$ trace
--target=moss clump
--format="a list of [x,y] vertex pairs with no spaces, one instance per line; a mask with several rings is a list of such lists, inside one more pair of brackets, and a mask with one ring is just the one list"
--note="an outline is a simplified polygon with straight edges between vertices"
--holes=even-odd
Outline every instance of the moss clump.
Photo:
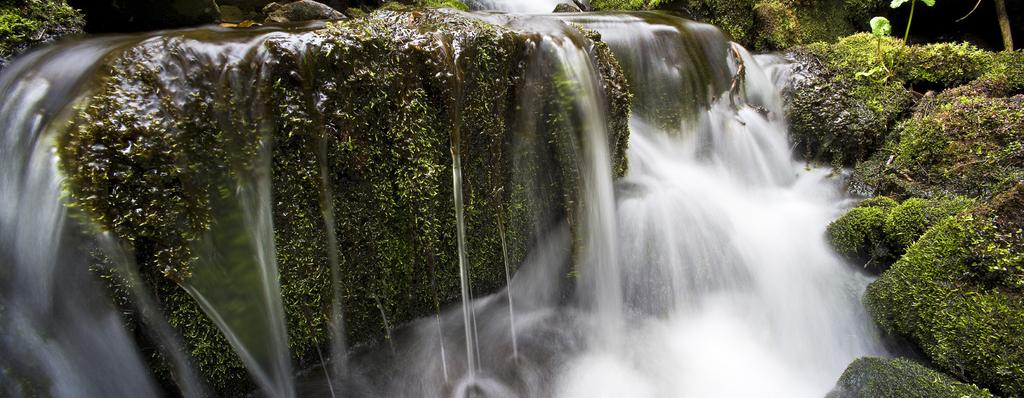
[[755,48],[763,50],[774,50],[788,48],[793,46],[818,42],[833,42],[842,37],[864,30],[867,18],[863,15],[879,8],[876,1],[817,1],[795,0],[758,0],[754,7],[757,18]]
[[947,375],[910,360],[899,358],[893,359],[870,357],[858,359],[851,363],[839,380],[834,390],[828,394],[825,398],[875,398],[879,397],[896,398],[914,398],[921,397],[938,398],[942,397],[955,398],[983,398],[994,397],[991,393],[974,385],[963,383]]
[[883,267],[891,263],[891,250],[884,232],[885,221],[888,215],[897,204],[892,198],[878,197],[865,201],[849,211],[828,226],[826,233],[829,241],[838,254],[851,261],[864,264],[864,267],[874,272],[880,272]]
[[[793,139],[807,159],[848,166],[871,157],[891,138],[899,120],[910,110],[913,100],[910,90],[938,90],[957,86],[982,78],[988,81],[1008,81],[1015,72],[1018,60],[1015,55],[998,55],[978,49],[968,44],[944,43],[905,47],[895,38],[878,39],[869,34],[857,34],[842,39],[836,44],[818,43],[794,49],[789,55],[796,61],[795,76],[789,98],[791,103],[789,114]],[[882,162],[888,162],[888,158],[878,158]]]
[[886,269],[904,253],[906,249],[930,228],[946,218],[956,215],[971,205],[973,201],[963,197],[937,198],[933,199],[911,198],[899,203],[889,197],[881,196],[863,201],[828,226],[827,235],[832,247],[842,256],[848,260],[862,264],[870,272],[878,274]]
[[628,11],[649,10],[654,9],[669,1],[663,0],[594,0],[589,4],[596,10],[621,10]]
[[997,393],[1012,396],[1024,394],[1024,333],[1024,292],[1021,281],[1024,276],[1024,249],[1020,232],[1024,224],[1024,184],[1019,184],[991,201],[980,205],[960,215],[948,218],[931,229],[907,250],[906,254],[867,289],[864,303],[876,321],[885,331],[905,336],[918,345],[937,366],[959,378],[990,388]]
[[983,77],[984,79],[1000,81],[1005,81],[1009,93],[1014,94],[1019,94],[1024,93],[1024,49],[1012,52],[999,52],[994,55],[992,66]]
[[463,2],[459,0],[420,0],[416,5],[423,7],[444,8],[448,8],[455,9],[463,11],[468,11],[469,7]]
[[1009,90],[1005,80],[989,80],[983,79],[966,86],[950,90],[926,99],[919,104],[912,117],[901,124],[896,132],[896,136],[876,158],[857,169],[855,177],[876,191],[903,196],[930,196],[946,194],[958,194],[976,197],[987,197],[1024,178],[1024,139],[1020,132],[1024,130],[1024,95],[1001,97]]
[[49,42],[66,35],[80,33],[84,23],[83,17],[74,9],[68,6],[64,0],[0,0],[0,67],[4,66],[8,59],[30,48],[43,43]]
[[[551,124],[527,138],[512,133],[527,130],[515,119],[532,37],[451,12],[419,11],[378,11],[369,17],[329,24],[325,29],[282,34],[240,30],[223,42],[212,42],[204,29],[148,40],[108,59],[103,80],[58,146],[72,199],[92,220],[134,246],[136,259],[160,298],[169,321],[181,333],[200,370],[222,396],[236,394],[250,386],[240,361],[215,327],[176,283],[188,284],[199,263],[196,242],[208,238],[212,227],[230,221],[219,216],[241,178],[269,172],[255,163],[261,142],[273,142],[270,166],[275,247],[291,351],[301,363],[315,357],[317,348],[327,343],[331,292],[328,229],[334,227],[341,269],[346,327],[350,343],[365,343],[388,338],[390,327],[433,312],[459,299],[452,182],[452,139],[460,140],[470,267],[477,296],[501,287],[505,280],[499,229],[505,229],[512,264],[521,261],[537,229],[549,226],[551,219],[574,220],[579,136],[572,119],[546,112],[537,116]],[[622,73],[606,47],[579,36],[601,73],[616,171],[624,173],[629,99]],[[211,45],[236,48],[239,38],[253,45],[232,63],[228,58],[212,57]],[[539,179],[523,178],[522,164],[538,169]],[[558,99],[539,95],[530,102],[552,103]],[[531,138],[539,145],[523,148],[518,140]],[[333,211],[335,223],[329,226],[324,215]]]
[[885,220],[884,231],[887,240],[895,250],[895,255],[900,256],[930,228],[947,218],[958,214],[973,204],[973,200],[963,197],[946,197],[933,199],[915,198],[907,199],[891,210]]

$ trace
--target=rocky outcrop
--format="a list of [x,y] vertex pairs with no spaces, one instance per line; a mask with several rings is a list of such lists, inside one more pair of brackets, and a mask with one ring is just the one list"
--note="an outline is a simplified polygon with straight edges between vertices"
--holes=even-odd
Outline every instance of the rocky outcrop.
[[[459,139],[473,291],[479,296],[505,285],[503,251],[517,265],[540,232],[576,218],[580,131],[565,108],[565,85],[548,75],[530,85],[532,118],[521,121],[511,115],[521,104],[520,85],[531,62],[530,40],[537,38],[455,13],[419,9],[414,11],[379,11],[368,17],[328,23],[327,28],[286,33],[244,29],[220,43],[201,29],[147,40],[106,58],[103,77],[59,146],[71,198],[94,222],[134,247],[136,260],[160,297],[169,322],[181,332],[199,369],[222,396],[248,389],[242,365],[222,335],[178,284],[188,284],[198,264],[195,242],[210,236],[211,228],[223,228],[240,177],[271,175],[274,242],[292,354],[301,362],[327,341],[331,299],[329,229],[324,209],[332,209],[343,279],[345,320],[350,343],[370,342],[386,337],[390,327],[434,312],[460,298],[453,197],[452,142]],[[572,40],[582,44],[601,73],[616,170],[624,173],[629,97],[620,68],[606,47],[581,33]],[[272,143],[272,154],[264,167],[254,160],[265,143]]]
[[[808,161],[855,167],[849,187],[856,193],[878,196],[852,209],[828,227],[828,238],[839,254],[881,276],[867,290],[864,300],[870,314],[886,333],[915,345],[942,373],[989,389],[998,395],[1019,396],[1024,392],[1024,339],[1018,330],[1024,330],[1024,242],[1021,212],[1024,208],[1024,141],[1019,133],[1023,128],[1024,52],[991,53],[962,42],[904,46],[897,39],[858,34],[832,44],[820,43],[793,49],[789,56],[796,61],[789,98],[792,139]],[[855,363],[839,385],[847,391],[837,396],[904,396],[908,386],[944,396],[958,396],[963,391],[950,388],[944,376],[929,377],[937,384],[920,384],[917,370],[907,375],[907,383],[888,383],[887,371],[905,375],[905,365]],[[887,383],[900,389],[887,390]]]

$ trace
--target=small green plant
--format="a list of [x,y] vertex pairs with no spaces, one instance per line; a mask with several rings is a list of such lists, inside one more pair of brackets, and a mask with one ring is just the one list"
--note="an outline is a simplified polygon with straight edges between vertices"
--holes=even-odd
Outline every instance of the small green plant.
[[[877,56],[879,60],[880,66],[877,66],[866,72],[857,73],[857,77],[871,77],[884,72],[884,76],[881,80],[887,80],[894,75],[895,62],[899,57],[908,43],[910,29],[914,15],[916,4],[918,0],[892,0],[890,4],[891,8],[896,9],[910,1],[911,7],[901,46],[893,56],[889,59],[887,64],[881,48],[883,39],[890,36],[892,32],[892,25],[886,17],[876,16],[869,21],[872,33],[876,38],[877,42]],[[934,6],[936,0],[920,0],[921,2],[930,7]]]
[[891,24],[888,19],[884,17],[876,16],[870,20],[871,31],[877,42],[876,55],[879,64],[866,72],[858,72],[855,76],[870,78],[880,73],[885,74],[882,80],[886,80],[893,77],[892,66],[886,64],[882,50],[882,41],[891,34],[892,29]]

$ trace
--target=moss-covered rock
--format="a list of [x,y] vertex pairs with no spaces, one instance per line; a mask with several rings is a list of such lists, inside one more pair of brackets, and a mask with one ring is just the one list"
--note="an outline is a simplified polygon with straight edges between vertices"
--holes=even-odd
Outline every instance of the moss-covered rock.
[[1024,394],[1024,308],[1024,219],[1024,184],[1018,184],[1006,192],[957,216],[948,218],[931,229],[907,250],[906,254],[867,289],[865,301],[868,310],[883,330],[906,337],[918,345],[937,366],[961,379],[989,388],[1002,395],[1017,396]]
[[469,7],[462,1],[458,0],[418,0],[417,5],[423,7],[446,8],[450,8],[459,10],[464,11],[468,11]]
[[[818,43],[792,50],[789,55],[794,61],[791,87],[787,91],[787,115],[790,125],[791,137],[800,153],[808,160],[829,163],[837,166],[850,165],[873,154],[884,141],[888,131],[894,127],[898,118],[910,108],[912,101],[912,95],[898,82],[860,75],[873,58],[872,53],[850,45],[851,38],[846,38],[836,44]],[[851,66],[851,58],[857,55],[868,57]]]
[[826,235],[830,243],[837,253],[848,260],[862,265],[871,272],[878,273],[891,262],[891,250],[884,232],[885,221],[892,209],[897,206],[897,202],[887,197],[875,197],[862,202],[829,225],[826,231]]
[[910,198],[900,203],[888,197],[880,196],[863,201],[827,227],[827,238],[836,252],[848,260],[862,265],[871,273],[878,274],[888,268],[915,242],[930,228],[949,217],[956,215],[971,205],[973,201],[964,197],[944,197],[931,199],[919,198]]
[[[433,312],[459,299],[453,196],[452,143],[459,140],[472,290],[478,295],[503,287],[505,278],[499,229],[505,229],[511,262],[518,263],[539,231],[562,219],[574,220],[577,209],[578,153],[582,135],[557,93],[558,81],[530,85],[531,89],[549,87],[530,99],[542,112],[522,125],[512,116],[519,105],[520,83],[531,60],[528,42],[536,37],[450,12],[420,11],[378,11],[369,17],[334,23],[321,30],[292,32],[237,31],[211,43],[206,30],[164,36],[138,44],[107,60],[104,77],[59,146],[69,189],[77,206],[103,227],[134,246],[136,259],[160,296],[170,323],[180,330],[201,371],[220,393],[247,388],[241,363],[212,323],[174,282],[188,284],[198,263],[194,242],[204,238],[218,221],[219,204],[230,198],[239,177],[267,172],[253,163],[261,142],[274,142],[271,162],[274,238],[291,351],[302,361],[327,342],[331,289],[326,213],[333,210],[343,279],[345,319],[350,342],[361,343],[387,338],[389,327]],[[606,47],[580,33],[574,39],[588,51],[603,79],[615,170],[625,172],[629,96],[623,74]]]
[[924,398],[983,398],[994,397],[991,393],[974,385],[963,383],[947,375],[910,360],[899,358],[893,359],[870,357],[858,359],[851,363],[839,380],[834,390],[829,393],[825,398]]
[[999,78],[982,78],[969,85],[946,91],[924,99],[917,107],[912,117],[902,123],[896,131],[894,138],[879,155],[857,168],[855,176],[859,183],[874,191],[900,196],[931,196],[949,194],[986,197],[1024,179],[1024,137],[1020,133],[1024,128],[1024,95],[1004,97],[1009,91],[1007,80]]
[[[895,38],[877,38],[869,34],[857,34],[842,39],[836,44],[818,43],[793,49],[789,54],[795,62],[792,87],[788,94],[792,139],[808,160],[848,166],[871,157],[888,141],[892,140],[899,120],[910,111],[914,99],[912,91],[940,90],[958,86],[980,79],[987,82],[998,82],[1009,87],[1011,81],[1019,85],[1020,57],[1017,53],[996,54],[978,49],[968,44],[940,43],[936,44],[904,46]],[[889,162],[887,155],[875,160]]]
[[64,0],[0,0],[0,68],[4,67],[10,58],[40,44],[50,42],[67,35],[77,34],[81,32],[85,22],[81,15],[74,9],[68,6]]
[[943,197],[931,199],[919,198],[910,198],[904,201],[890,211],[886,218],[883,230],[887,240],[895,251],[893,254],[898,257],[903,255],[906,249],[914,243],[930,228],[947,218],[958,214],[973,204],[973,199],[958,197]]

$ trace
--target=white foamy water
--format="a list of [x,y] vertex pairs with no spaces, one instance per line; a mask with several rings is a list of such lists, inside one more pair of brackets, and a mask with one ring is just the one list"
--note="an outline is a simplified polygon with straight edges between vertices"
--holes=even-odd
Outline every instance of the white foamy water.
[[[573,20],[600,31],[630,71],[639,107],[662,107],[636,110],[632,123],[629,154],[630,172],[619,184],[617,213],[620,277],[629,324],[622,354],[588,349],[565,368],[557,389],[560,397],[738,397],[761,396],[820,397],[829,391],[847,364],[858,356],[883,354],[870,322],[864,315],[859,298],[868,281],[835,256],[822,238],[827,224],[841,212],[844,196],[838,183],[826,169],[807,169],[790,154],[779,90],[769,72],[780,72],[775,59],[750,57],[743,49],[725,42],[717,31],[698,24],[681,23],[671,26],[606,16],[590,18],[585,16]],[[710,100],[696,99],[695,112],[676,119],[651,120],[673,101],[659,102],[655,95],[697,95],[686,89],[699,80],[709,87]],[[735,76],[741,63],[746,72],[735,90],[732,79],[715,88],[715,76]],[[690,54],[713,54],[717,52],[729,59],[695,58]]]

